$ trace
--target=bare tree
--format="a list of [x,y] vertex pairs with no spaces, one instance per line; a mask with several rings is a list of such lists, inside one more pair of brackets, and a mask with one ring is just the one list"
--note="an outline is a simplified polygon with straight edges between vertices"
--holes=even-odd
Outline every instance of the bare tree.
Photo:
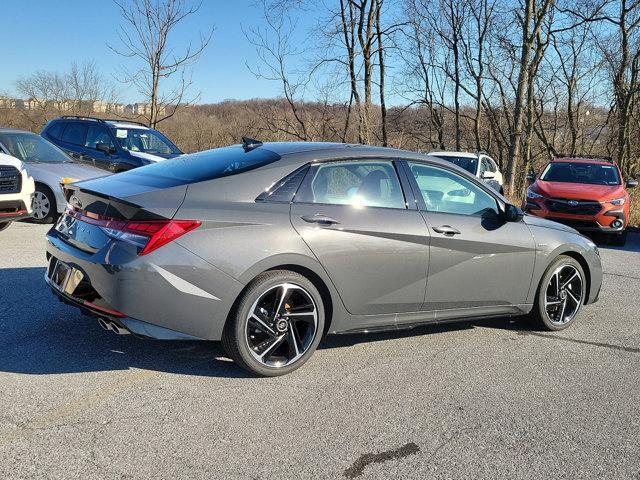
[[[199,95],[190,96],[188,91],[192,81],[186,69],[197,61],[211,40],[214,29],[213,25],[208,33],[199,35],[198,43],[194,46],[190,45],[182,52],[177,53],[171,44],[174,30],[183,20],[199,11],[201,4],[195,7],[188,7],[183,0],[132,0],[126,3],[120,0],[114,0],[120,11],[123,21],[118,30],[119,39],[121,44],[119,48],[109,45],[110,49],[121,56],[137,60],[141,66],[133,70],[125,69],[121,81],[136,87],[139,93],[145,97],[149,104],[149,113],[141,115],[152,127],[175,114],[178,109],[192,103],[198,99]],[[175,76],[175,86],[165,89],[161,87],[161,82]]]

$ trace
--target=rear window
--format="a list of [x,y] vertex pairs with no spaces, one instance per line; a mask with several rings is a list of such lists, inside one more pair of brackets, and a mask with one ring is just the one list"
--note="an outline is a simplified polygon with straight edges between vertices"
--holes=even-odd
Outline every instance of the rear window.
[[280,156],[268,150],[259,148],[245,152],[243,148],[238,146],[231,146],[190,154],[138,168],[119,174],[118,178],[140,184],[164,188],[182,184],[194,183],[243,173],[269,164],[279,160]]
[[445,155],[431,155],[441,159],[450,162],[476,176],[478,158],[468,157],[461,157]]

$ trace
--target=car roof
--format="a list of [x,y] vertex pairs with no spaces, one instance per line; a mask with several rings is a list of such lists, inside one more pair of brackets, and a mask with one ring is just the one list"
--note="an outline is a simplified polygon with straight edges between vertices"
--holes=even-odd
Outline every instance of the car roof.
[[104,122],[109,125],[116,128],[138,129],[143,130],[149,130],[149,127],[142,125],[134,123],[127,122],[126,120],[121,121],[111,120],[105,120]]
[[0,133],[26,133],[36,135],[38,134],[25,130],[10,128],[0,128]]
[[432,151],[427,155],[432,155],[442,157],[453,157],[474,158],[479,158],[477,153],[449,151]]
[[615,165],[615,163],[606,159],[574,157],[559,157],[552,160],[553,163],[581,163],[590,164],[611,165]]
[[412,158],[422,160],[428,159],[426,155],[415,152],[387,147],[381,147],[357,144],[336,143],[326,142],[266,142],[255,148],[261,148],[277,154],[282,157],[290,155],[312,152],[315,160],[326,160],[342,158],[346,156],[351,157],[355,157],[359,156],[366,157],[378,156],[386,158]]

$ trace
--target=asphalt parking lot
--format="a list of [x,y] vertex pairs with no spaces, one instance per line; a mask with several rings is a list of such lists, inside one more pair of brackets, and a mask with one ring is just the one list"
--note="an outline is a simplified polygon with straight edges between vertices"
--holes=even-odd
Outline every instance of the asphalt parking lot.
[[192,342],[166,343],[117,336],[54,298],[44,284],[46,227],[18,222],[0,235],[0,478],[288,478],[640,478],[640,234],[632,234],[625,249],[601,246],[605,277],[599,303],[585,308],[578,324],[559,334],[536,332],[515,318],[419,328],[408,332],[327,338],[306,366],[285,377],[270,379],[251,378],[224,357],[216,344]]

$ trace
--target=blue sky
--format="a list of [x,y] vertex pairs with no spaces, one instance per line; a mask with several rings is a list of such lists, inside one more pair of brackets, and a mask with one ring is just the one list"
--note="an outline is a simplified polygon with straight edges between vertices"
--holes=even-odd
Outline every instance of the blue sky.
[[[2,50],[0,73],[0,92],[15,96],[15,80],[39,70],[65,72],[72,62],[95,61],[104,76],[112,79],[128,61],[116,55],[107,47],[107,43],[118,45],[117,30],[120,20],[117,7],[109,0],[2,0],[2,26],[0,30],[0,43]],[[206,33],[214,23],[216,28],[210,45],[193,69],[193,93],[201,92],[201,103],[210,103],[232,98],[239,99],[277,96],[280,91],[277,83],[257,79],[247,70],[246,63],[255,65],[257,61],[255,50],[247,41],[242,31],[242,26],[246,27],[261,25],[262,11],[254,6],[252,0],[203,0],[202,7],[196,16],[189,17],[174,34],[175,45],[186,45],[192,38],[196,44],[198,29]],[[121,101],[129,102],[138,100],[140,95],[125,86],[118,84]],[[299,24],[302,30],[313,22],[312,18],[302,18]]]

